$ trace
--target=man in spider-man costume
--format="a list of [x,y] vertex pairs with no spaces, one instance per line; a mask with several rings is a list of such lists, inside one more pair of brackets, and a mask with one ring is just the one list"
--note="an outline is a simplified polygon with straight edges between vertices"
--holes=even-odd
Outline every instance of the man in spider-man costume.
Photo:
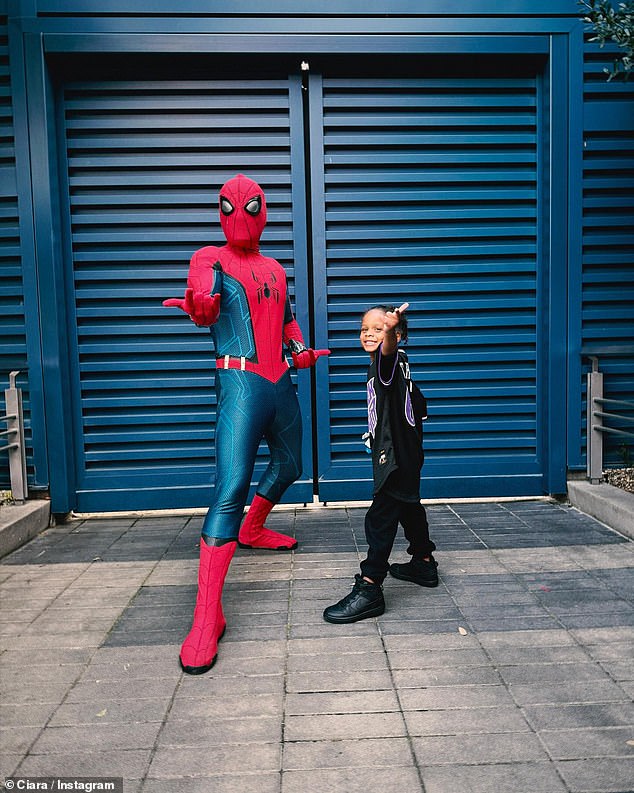
[[[259,242],[267,217],[265,196],[257,183],[241,174],[228,181],[220,191],[220,222],[228,244],[221,247],[209,246],[196,251],[191,259],[185,298],[164,300],[164,305],[182,308],[197,326],[211,327],[216,353],[216,478],[213,502],[204,521],[200,546],[198,592],[192,627],[180,650],[180,663],[185,672],[198,675],[209,670],[217,658],[217,644],[226,627],[221,602],[224,581],[238,542],[243,547],[288,550],[298,546],[294,538],[266,529],[263,522],[289,485],[301,475],[301,414],[281,344],[287,344],[296,368],[307,368],[330,351],[306,349],[301,331],[291,311],[284,268],[275,260],[259,253]],[[264,437],[270,449],[270,459],[244,522],[240,525],[258,447]]]

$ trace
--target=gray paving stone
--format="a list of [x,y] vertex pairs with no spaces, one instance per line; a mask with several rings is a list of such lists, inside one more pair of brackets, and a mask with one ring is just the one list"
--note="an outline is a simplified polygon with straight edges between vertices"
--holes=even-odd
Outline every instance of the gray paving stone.
[[72,685],[72,681],[62,681],[55,683],[51,681],[34,686],[25,686],[24,682],[10,681],[3,687],[2,698],[4,704],[19,705],[35,705],[51,703],[58,703],[64,699]]
[[317,715],[313,714],[306,716],[287,716],[284,731],[284,741],[298,741],[344,739],[353,735],[357,738],[385,738],[406,737],[406,731],[405,724],[401,713],[392,712],[376,713],[367,713]]
[[469,624],[474,632],[479,633],[489,631],[503,631],[514,632],[521,631],[526,632],[554,630],[559,628],[560,624],[553,615],[520,615],[508,617],[503,616],[495,618],[469,618]]
[[617,681],[634,681],[634,667],[632,663],[627,661],[622,661],[620,662],[601,662],[601,666],[611,678]]
[[514,702],[506,688],[500,685],[463,685],[459,686],[445,687],[440,686],[428,689],[402,689],[400,693],[401,703],[404,710],[445,710],[453,708],[471,708],[512,706]]
[[20,651],[39,652],[39,650],[97,648],[104,642],[105,631],[82,631],[70,633],[23,636],[11,639],[10,649]]
[[[265,624],[255,620],[253,625],[243,625],[237,620],[232,621],[228,622],[227,631],[223,640],[225,644],[235,641],[256,641],[263,636],[266,636],[267,640],[275,640],[280,641],[286,639],[288,628],[286,621],[280,621],[275,624]],[[184,640],[190,625],[186,625],[180,632],[180,641]],[[222,648],[219,652],[219,661],[223,657]]]
[[571,631],[571,635],[579,642],[584,645],[598,645],[602,647],[612,644],[626,642],[630,642],[634,643],[634,626],[626,625],[628,626],[617,626],[613,628],[599,628],[577,629]]
[[480,639],[473,634],[462,635],[456,630],[449,634],[436,635],[403,634],[384,636],[383,641],[388,652],[399,651],[429,652],[472,649],[481,650]]
[[63,702],[51,718],[49,726],[54,727],[90,726],[95,725],[108,724],[121,725],[143,723],[161,723],[167,714],[171,699],[171,694],[166,694],[162,697],[128,697],[117,700],[102,698],[75,703]]
[[498,733],[467,734],[418,737],[413,739],[413,746],[419,765],[427,767],[433,765],[481,765],[499,763],[533,762],[546,761],[548,757],[538,740],[537,736],[524,733]]
[[154,755],[147,775],[166,779],[193,776],[202,776],[270,772],[277,771],[279,774],[281,748],[278,742],[252,743],[237,745],[206,746],[203,752],[200,747],[191,748],[169,747],[159,747]]
[[387,614],[379,620],[382,633],[387,636],[388,635],[411,633],[417,635],[425,634],[427,635],[440,634],[444,635],[456,633],[459,627],[469,624],[464,620],[457,619],[445,620],[410,620],[406,621],[396,618],[392,618]]
[[345,627],[345,631],[344,635],[349,636],[365,637],[377,635],[377,623],[375,619],[368,619],[345,626],[334,625],[324,622],[320,615],[315,615],[315,622],[307,624],[303,621],[298,624],[291,624],[289,627],[289,638],[296,640],[316,638],[329,638],[334,634],[342,633],[341,629]]
[[411,688],[428,688],[436,686],[454,686],[488,684],[493,685],[500,684],[500,677],[497,671],[489,666],[466,666],[454,668],[450,667],[441,668],[397,670],[393,671],[393,677],[396,687],[400,690]]
[[413,762],[409,741],[405,738],[381,738],[374,739],[334,740],[317,740],[289,742],[285,745],[283,757],[283,771],[337,768],[399,767],[412,766]]
[[409,605],[394,598],[388,598],[386,601],[386,614],[378,619],[381,624],[387,621],[407,621],[411,620],[422,621],[446,621],[448,620],[459,621],[462,616],[461,611],[454,605],[423,606],[415,605]]
[[[281,793],[281,777],[279,772],[259,772],[255,774],[225,774],[221,776],[206,776],[160,779],[149,776],[145,779],[141,793],[237,793]],[[127,786],[124,793],[128,793]]]
[[191,722],[200,719],[210,720],[234,718],[265,717],[275,717],[282,723],[284,711],[284,693],[251,695],[247,697],[240,695],[224,695],[220,698],[214,690],[212,695],[204,697],[188,697],[176,695],[170,709],[169,720],[182,720]]
[[447,668],[453,669],[467,666],[480,666],[490,664],[489,659],[481,648],[446,650],[402,650],[388,650],[389,663],[392,670],[397,670]]
[[222,677],[222,683],[219,687],[216,667],[220,665],[220,659],[211,671],[200,678],[184,675],[178,691],[178,696],[189,697],[205,697],[212,696],[217,697],[220,689],[223,697],[231,697],[235,696],[252,697],[264,694],[273,694],[284,691],[284,675],[256,675],[226,676]]
[[8,609],[5,605],[5,609],[0,614],[0,629],[9,628],[13,626],[21,630],[33,622],[46,609],[42,608],[34,608],[28,609],[14,608]]
[[387,670],[387,659],[384,652],[362,652],[352,655],[348,653],[337,653],[309,655],[289,655],[287,667],[289,673],[329,672],[347,672],[353,663],[356,671],[367,670]]
[[[222,653],[222,659],[226,662],[232,662],[247,659],[259,659],[274,658],[281,659],[285,657],[286,651],[286,642],[283,640],[273,640],[268,637],[257,641],[253,640],[238,640],[231,637],[232,632],[229,626],[227,632],[219,645]],[[180,647],[180,643],[175,649],[177,657]]]
[[609,702],[607,703],[577,704],[561,703],[557,705],[536,705],[525,707],[524,710],[530,723],[538,730],[564,728],[587,727],[631,726],[634,722],[634,705],[630,702]]
[[599,759],[594,758],[587,760],[574,760],[557,762],[556,767],[572,793],[628,793],[632,790],[634,777],[634,759],[613,758]]
[[38,637],[52,634],[57,636],[67,634],[80,633],[86,631],[102,632],[105,636],[117,619],[120,613],[120,609],[100,609],[95,613],[83,608],[83,614],[78,610],[69,610],[67,615],[60,614],[60,611],[47,611],[35,620],[22,632],[25,637],[33,635]]
[[364,691],[356,691],[290,694],[286,695],[285,710],[287,716],[297,715],[362,713],[399,711],[399,705],[395,689],[368,692]]
[[634,681],[621,681],[619,684],[624,691],[631,700],[634,701]]
[[519,666],[524,667],[533,665],[539,668],[545,664],[563,664],[568,665],[574,662],[586,663],[592,660],[589,656],[586,648],[573,645],[546,647],[542,646],[533,648],[529,647],[502,646],[498,647],[487,646],[487,653],[494,662],[501,666]]
[[88,609],[92,609],[96,607],[123,608],[127,606],[130,600],[131,590],[129,586],[123,587],[112,587],[95,589],[87,587],[70,589],[63,593],[50,604],[49,610],[53,612]]
[[301,672],[289,673],[287,677],[286,686],[288,692],[346,691],[372,691],[392,688],[392,682],[390,674],[387,668],[376,670],[359,670],[355,668],[342,671],[331,671],[328,675],[318,672]]
[[159,678],[175,679],[180,677],[181,672],[174,655],[169,662],[158,663],[154,661],[141,662],[137,661],[123,661],[104,663],[100,662],[92,663],[85,667],[81,680],[83,682],[139,680],[140,681],[155,680]]
[[422,787],[417,770],[413,767],[389,768],[377,768],[369,765],[365,767],[355,767],[343,769],[314,769],[298,771],[285,771],[282,778],[282,793],[352,793],[367,793],[369,779],[374,789],[387,791],[392,790],[397,791],[402,790],[411,793],[422,793]]
[[29,727],[16,725],[6,726],[3,724],[0,728],[0,756],[7,754],[25,754],[41,732],[42,726],[33,726]]
[[551,630],[538,630],[506,632],[488,631],[478,633],[478,639],[485,648],[508,647],[525,647],[536,648],[544,646],[562,646],[575,644],[575,639],[566,631],[558,628]]
[[31,651],[8,649],[0,655],[0,670],[9,670],[14,667],[23,669],[28,666],[30,670],[40,666],[59,668],[69,665],[82,665],[87,663],[95,652],[87,647],[82,649],[60,649],[40,650],[35,654]]
[[27,677],[30,684],[34,686],[62,686],[66,684],[70,685],[80,676],[84,668],[82,664],[49,665],[39,664],[23,666],[3,664],[0,679],[0,694],[5,701],[12,701],[8,698],[14,693],[24,690],[25,677]]
[[29,754],[20,765],[18,771],[21,776],[85,776],[122,777],[126,780],[142,779],[149,765],[151,754],[150,750],[123,750],[99,752],[67,751],[63,753]]
[[634,642],[615,642],[608,644],[604,643],[599,645],[586,645],[584,648],[585,652],[595,660],[602,662],[609,662],[628,661],[634,658]]
[[48,721],[58,707],[58,702],[44,703],[40,702],[36,703],[22,704],[8,704],[4,702],[0,703],[0,725],[5,728],[22,727],[43,727]]
[[154,698],[172,695],[178,681],[169,678],[157,678],[151,681],[145,680],[132,680],[128,679],[118,680],[87,680],[78,682],[69,692],[65,702],[70,703],[93,702],[98,703],[102,701],[141,698]]
[[585,729],[551,730],[540,730],[540,737],[548,749],[553,758],[559,760],[601,758],[634,757],[634,746],[630,743],[633,739],[634,727],[631,725],[627,727],[616,727]]
[[99,647],[91,656],[91,663],[118,664],[151,662],[162,666],[176,662],[181,642],[173,645],[166,642],[160,646],[152,647],[150,651],[145,647],[110,647],[105,644]]
[[461,613],[468,619],[472,621],[492,622],[515,619],[523,617],[549,617],[545,608],[536,603],[522,604],[508,604],[502,605],[498,604],[476,603],[465,603],[460,599],[458,599]]
[[[385,650],[383,643],[375,628],[371,636],[359,638],[348,631],[355,625],[343,625],[341,626],[326,626],[331,628],[342,629],[335,634],[330,633],[325,637],[313,637],[305,639],[291,639],[288,643],[288,651],[289,657],[296,655],[308,655],[338,653],[349,653],[352,661],[358,653],[381,653]],[[375,624],[370,620],[365,620],[366,624]]]
[[463,735],[489,733],[528,733],[530,728],[520,709],[514,706],[503,707],[482,707],[467,709],[416,711],[405,711],[404,715],[409,734],[413,736],[456,735]]
[[46,754],[63,753],[71,746],[81,745],[83,750],[87,752],[97,752],[142,749],[152,749],[160,729],[161,723],[137,723],[123,724],[92,724],[88,730],[85,725],[64,727],[60,726],[48,727],[42,731],[37,740],[30,750],[32,754]]
[[456,793],[466,791],[470,793],[541,793],[567,793],[567,789],[561,780],[553,764],[548,762],[532,762],[512,764],[430,766],[422,767],[421,771],[426,793]]
[[606,674],[599,664],[589,662],[587,663],[533,663],[520,666],[516,665],[509,666],[503,665],[498,666],[498,671],[504,681],[512,685],[536,683],[547,683],[565,682],[573,680],[577,682],[586,681],[607,680]]
[[224,654],[224,650],[229,645],[225,644],[222,649],[223,653],[222,663],[217,662],[214,667],[214,676],[219,679],[223,679],[228,676],[235,676],[239,675],[250,676],[283,675],[285,667],[285,659],[281,658],[267,657],[258,659],[250,658],[230,658]]
[[263,742],[282,742],[282,726],[279,715],[269,716],[243,716],[239,718],[211,719],[200,719],[193,727],[191,718],[176,720],[170,713],[170,719],[159,736],[158,745],[169,747],[196,747],[219,746],[223,744],[245,744]]
[[608,678],[604,680],[592,680],[585,682],[579,682],[575,680],[568,680],[557,683],[525,685],[513,685],[510,689],[513,697],[522,706],[555,703],[567,704],[572,703],[591,703],[624,702],[629,700],[619,686]]

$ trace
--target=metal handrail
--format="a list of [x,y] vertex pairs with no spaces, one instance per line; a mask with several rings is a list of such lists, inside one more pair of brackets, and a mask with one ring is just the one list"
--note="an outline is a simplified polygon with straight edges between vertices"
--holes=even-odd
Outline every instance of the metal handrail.
[[598,354],[627,354],[634,353],[634,347],[627,345],[618,345],[595,350],[592,354],[585,352],[592,362],[592,369],[587,375],[587,478],[591,483],[596,484],[602,482],[603,472],[603,436],[607,434],[630,438],[634,438],[634,432],[610,426],[605,426],[603,420],[605,419],[628,423],[634,423],[634,417],[627,416],[613,411],[595,409],[595,406],[608,406],[612,408],[618,407],[634,409],[634,401],[607,399],[603,397],[603,373],[599,371]]
[[23,413],[22,392],[16,385],[16,381],[19,371],[12,371],[9,375],[9,388],[5,390],[5,397],[6,413],[0,417],[0,421],[6,421],[7,429],[0,432],[0,436],[14,436],[13,441],[0,447],[0,451],[8,451],[11,488],[12,496],[15,501],[22,502],[28,498],[28,493],[25,446]]

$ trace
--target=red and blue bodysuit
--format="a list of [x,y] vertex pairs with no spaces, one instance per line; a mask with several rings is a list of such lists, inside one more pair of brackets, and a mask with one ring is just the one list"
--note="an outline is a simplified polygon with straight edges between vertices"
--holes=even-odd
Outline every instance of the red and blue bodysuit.
[[[326,350],[307,349],[290,307],[285,271],[278,262],[259,253],[259,240],[266,221],[266,200],[260,187],[252,180],[240,174],[226,183],[220,191],[220,222],[228,244],[221,247],[207,246],[197,251],[191,259],[185,298],[165,300],[164,305],[181,307],[198,326],[210,327],[216,351],[216,476],[213,500],[204,522],[200,546],[199,587],[192,628],[181,649],[180,659],[183,670],[193,675],[209,670],[217,658],[217,643],[226,628],[221,603],[222,586],[236,546],[288,550],[298,545],[293,538],[264,528],[264,521],[289,485],[301,475],[301,413],[283,350],[283,342],[289,347],[296,368],[311,367]],[[258,485],[256,496],[241,527],[241,520],[259,445],[264,437],[270,450],[270,461]]]

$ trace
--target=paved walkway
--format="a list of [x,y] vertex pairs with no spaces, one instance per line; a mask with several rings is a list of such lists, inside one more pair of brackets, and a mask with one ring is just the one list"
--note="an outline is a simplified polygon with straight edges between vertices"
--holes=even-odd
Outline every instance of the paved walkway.
[[[499,503],[433,505],[428,508],[442,585],[432,591],[389,578],[385,585],[387,611],[382,617],[347,626],[331,626],[321,619],[322,609],[348,592],[363,552],[363,509],[323,508],[274,512],[270,526],[296,534],[301,548],[290,554],[239,550],[230,569],[224,602],[229,626],[215,667],[203,677],[183,676],[177,664],[178,647],[189,627],[195,591],[200,516],[90,518],[48,530],[0,563],[2,609],[1,776],[123,776],[125,793],[353,793],[370,790],[415,793],[624,793],[634,791],[634,621],[633,588],[634,544],[572,508],[541,500]],[[392,558],[407,559],[401,536]]]

